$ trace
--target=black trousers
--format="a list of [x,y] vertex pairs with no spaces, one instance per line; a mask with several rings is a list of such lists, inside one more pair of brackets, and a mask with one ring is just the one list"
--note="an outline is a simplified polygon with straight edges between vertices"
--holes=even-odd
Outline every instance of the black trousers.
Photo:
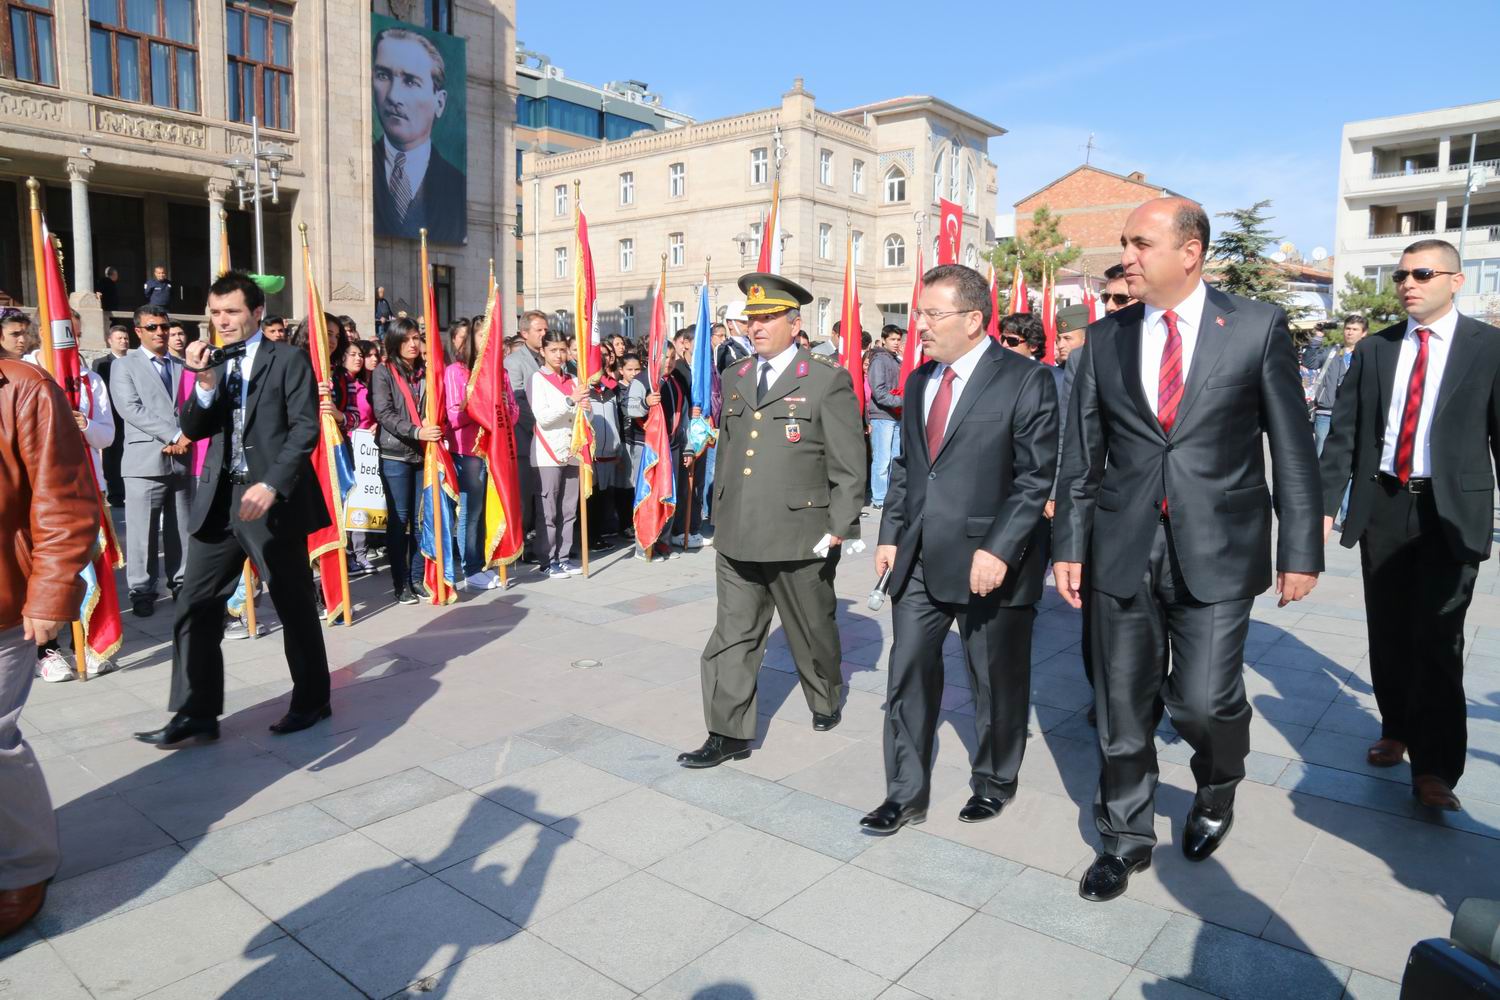
[[692,488],[689,492],[689,470],[682,466],[682,452],[674,451],[674,460],[676,467],[676,495],[678,500],[675,510],[671,530],[674,535],[699,533],[702,523],[702,506],[705,476],[707,471],[706,462],[696,462],[692,470]]
[[1463,684],[1464,623],[1476,581],[1478,563],[1460,561],[1447,546],[1432,493],[1407,493],[1392,479],[1381,477],[1382,489],[1375,494],[1371,518],[1360,541],[1372,680],[1384,736],[1407,744],[1413,775],[1433,775],[1454,786],[1463,773],[1467,746],[1466,702]]
[[285,653],[293,683],[291,711],[314,712],[329,702],[329,673],[305,533],[276,531],[265,517],[252,522],[240,522],[236,513],[245,487],[221,480],[213,506],[201,530],[190,536],[183,585],[176,604],[170,710],[196,718],[215,718],[223,713],[224,670],[221,646],[225,624],[225,605],[237,587],[247,555],[261,574],[283,627]]
[[931,763],[944,683],[942,643],[955,620],[958,624],[975,705],[975,741],[971,749],[971,788],[976,795],[1009,800],[1015,793],[1028,733],[1030,664],[1035,606],[1003,607],[993,598],[975,598],[968,604],[948,604],[932,598],[925,585],[921,558],[916,559],[910,579],[893,606],[894,641],[890,656],[884,744],[888,800],[923,809],[929,804]]
[[1163,701],[1178,733],[1194,750],[1190,765],[1198,787],[1196,803],[1212,810],[1231,805],[1237,784],[1244,778],[1252,712],[1243,687],[1243,654],[1253,600],[1245,599],[1209,604],[1195,600],[1183,582],[1167,523],[1158,526],[1138,593],[1126,600],[1096,590],[1091,596],[1094,606],[1095,699],[1102,767],[1094,810],[1104,852],[1138,860],[1149,856],[1154,843],[1154,795],[1159,772],[1153,735]]

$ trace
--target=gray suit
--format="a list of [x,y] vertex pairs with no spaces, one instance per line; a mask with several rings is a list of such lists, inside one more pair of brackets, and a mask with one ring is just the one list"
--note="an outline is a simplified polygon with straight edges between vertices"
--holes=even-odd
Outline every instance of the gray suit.
[[181,583],[188,526],[190,453],[172,457],[161,450],[182,436],[177,410],[176,393],[181,368],[168,363],[168,385],[164,382],[151,354],[140,347],[115,360],[110,369],[110,396],[125,429],[120,473],[125,486],[127,579],[132,599],[154,595],[158,578],[157,546],[164,548],[166,580],[174,591]]

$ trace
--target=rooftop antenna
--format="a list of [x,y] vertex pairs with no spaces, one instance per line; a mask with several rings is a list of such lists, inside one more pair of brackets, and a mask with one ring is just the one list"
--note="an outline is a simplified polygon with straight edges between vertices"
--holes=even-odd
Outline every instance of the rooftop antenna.
[[1089,133],[1087,142],[1084,147],[1086,155],[1085,158],[1085,164],[1088,165],[1091,161],[1092,152],[1099,148],[1095,143],[1095,133]]

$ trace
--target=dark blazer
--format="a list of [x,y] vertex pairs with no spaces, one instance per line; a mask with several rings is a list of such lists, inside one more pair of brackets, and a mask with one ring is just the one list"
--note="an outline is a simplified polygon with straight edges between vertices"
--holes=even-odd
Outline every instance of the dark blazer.
[[968,604],[972,598],[969,582],[973,554],[982,548],[1006,562],[1007,576],[996,593],[999,606],[1025,606],[1040,599],[1046,566],[1039,542],[1044,507],[1054,478],[1057,449],[1057,396],[1053,376],[1046,368],[991,341],[950,413],[943,444],[936,457],[929,454],[924,400],[927,384],[939,366],[930,360],[910,375],[905,386],[901,455],[893,462],[879,540],[898,547],[889,590],[898,595],[910,577],[915,560],[921,557],[926,587],[935,599],[950,604]]
[[464,173],[442,158],[435,145],[431,149],[428,165],[421,187],[415,192],[404,220],[398,215],[386,178],[384,141],[376,141],[372,159],[375,191],[375,232],[380,235],[418,239],[420,228],[427,228],[429,241],[437,243],[461,244],[465,241],[467,204],[466,179]]
[[[1492,545],[1493,495],[1496,463],[1500,463],[1500,330],[1466,316],[1459,316],[1438,392],[1430,434],[1431,476],[1434,496],[1446,543],[1459,561],[1478,561],[1489,557]],[[1407,325],[1405,321],[1370,335],[1357,345],[1341,386],[1321,458],[1322,509],[1325,514],[1337,515],[1345,485],[1353,482],[1341,541],[1348,548],[1358,541],[1369,522],[1376,491],[1387,418],[1393,393],[1396,365]]]
[[[263,521],[273,536],[285,538],[308,534],[331,523],[309,459],[319,438],[319,404],[314,375],[307,353],[285,342],[260,341],[246,392],[244,427],[245,456],[252,482],[265,482],[277,492],[277,499]],[[231,404],[222,375],[209,407],[200,406],[195,388],[181,409],[182,432],[192,440],[211,439],[190,513],[189,532],[227,527],[207,524],[221,479],[227,476],[230,457]],[[238,517],[231,508],[230,521]]]
[[[1172,433],[1164,433],[1145,396],[1139,371],[1144,304],[1132,305],[1091,324],[1073,385],[1053,531],[1054,561],[1089,563],[1093,588],[1125,600],[1139,592],[1164,497],[1169,499],[1172,537],[1185,582],[1194,599],[1210,603],[1249,598],[1266,590],[1271,582],[1271,518],[1274,507],[1280,523],[1276,564],[1281,571],[1322,572],[1323,553],[1318,465],[1286,315],[1280,308],[1208,288],[1194,355]],[[1265,474],[1265,441],[1268,437],[1276,482],[1274,503]]]

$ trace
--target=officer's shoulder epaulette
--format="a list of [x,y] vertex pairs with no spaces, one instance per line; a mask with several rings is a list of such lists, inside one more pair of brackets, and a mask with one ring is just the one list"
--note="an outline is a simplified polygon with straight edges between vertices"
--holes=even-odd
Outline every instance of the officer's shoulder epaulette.
[[816,361],[821,363],[831,368],[840,369],[843,367],[834,356],[818,353],[811,353],[811,357]]

